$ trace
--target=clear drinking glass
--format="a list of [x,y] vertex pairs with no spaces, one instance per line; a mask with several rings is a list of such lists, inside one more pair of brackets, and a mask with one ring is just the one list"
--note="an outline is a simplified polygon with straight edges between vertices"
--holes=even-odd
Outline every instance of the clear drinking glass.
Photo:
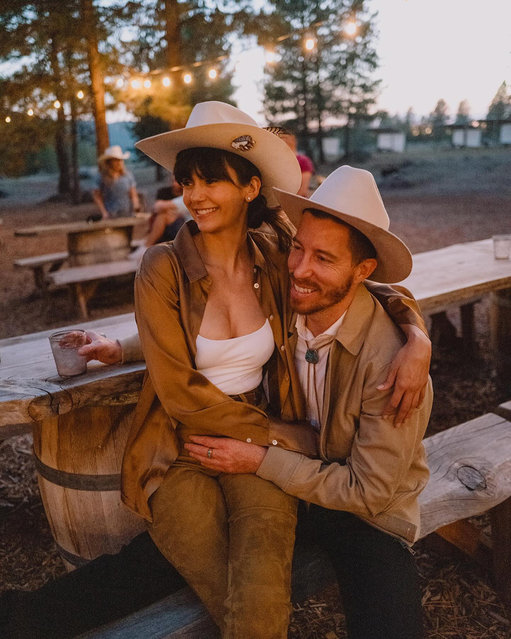
[[50,335],[49,339],[58,374],[63,377],[78,375],[87,371],[87,358],[78,354],[78,349],[86,343],[86,332],[81,329],[75,329],[73,330],[59,331]]

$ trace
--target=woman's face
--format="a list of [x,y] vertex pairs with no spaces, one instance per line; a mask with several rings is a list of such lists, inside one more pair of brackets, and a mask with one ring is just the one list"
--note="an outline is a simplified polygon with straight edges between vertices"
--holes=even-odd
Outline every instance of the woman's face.
[[123,167],[123,159],[111,158],[108,161],[108,165],[113,172],[121,172]]
[[260,180],[255,175],[246,187],[239,183],[235,172],[232,168],[226,167],[231,180],[201,178],[194,172],[191,177],[182,181],[183,195],[183,200],[201,232],[214,233],[229,229],[246,228],[247,220],[247,209],[249,202],[258,195],[260,187]]

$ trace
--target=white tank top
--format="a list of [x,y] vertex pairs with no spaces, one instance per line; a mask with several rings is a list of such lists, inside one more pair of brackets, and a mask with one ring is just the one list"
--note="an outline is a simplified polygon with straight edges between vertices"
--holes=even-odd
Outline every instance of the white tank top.
[[243,336],[221,340],[212,340],[198,335],[196,341],[197,352],[196,357],[196,366],[198,371],[225,393],[229,395],[234,395],[250,391],[257,387],[262,382],[262,368],[271,356],[275,347],[272,330],[267,318],[262,327],[254,332]]

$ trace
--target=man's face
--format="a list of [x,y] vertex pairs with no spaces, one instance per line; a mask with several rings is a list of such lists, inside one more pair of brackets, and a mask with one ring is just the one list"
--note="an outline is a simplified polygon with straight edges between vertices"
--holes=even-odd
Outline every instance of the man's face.
[[330,317],[338,313],[338,317],[345,311],[351,300],[351,296],[359,282],[365,279],[358,266],[352,266],[352,255],[349,246],[349,233],[348,228],[339,224],[333,220],[317,218],[307,212],[303,215],[288,258],[288,267],[290,275],[290,299],[293,310],[303,315],[326,314]]

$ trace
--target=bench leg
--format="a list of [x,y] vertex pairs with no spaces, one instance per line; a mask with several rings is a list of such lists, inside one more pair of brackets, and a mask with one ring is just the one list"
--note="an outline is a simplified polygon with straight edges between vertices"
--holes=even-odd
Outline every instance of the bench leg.
[[463,347],[465,354],[471,356],[475,354],[476,350],[474,323],[474,302],[460,306],[460,313],[462,333]]
[[88,318],[88,313],[87,304],[93,295],[98,285],[98,282],[93,282],[79,283],[79,282],[74,284],[74,292],[75,298],[80,308],[82,319],[87,320]]
[[506,604],[508,612],[511,614],[511,498],[509,498],[489,511],[492,531],[493,561],[493,569],[496,585]]

